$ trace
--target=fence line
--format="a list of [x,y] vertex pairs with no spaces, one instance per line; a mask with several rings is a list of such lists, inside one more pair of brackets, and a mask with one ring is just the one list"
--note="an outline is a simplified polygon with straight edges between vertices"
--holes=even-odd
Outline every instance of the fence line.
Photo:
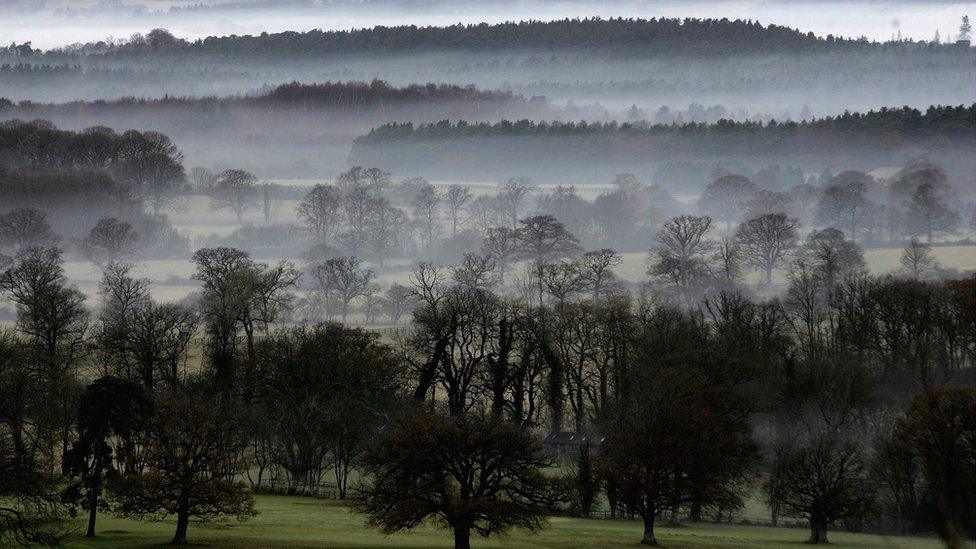
[[320,499],[324,499],[337,500],[341,499],[338,487],[335,483],[327,482],[321,482],[315,483],[310,486],[303,487],[299,490],[293,488],[285,481],[280,481],[262,480],[260,483],[251,485],[252,491],[259,494],[286,495],[313,497]]
[[[779,527],[807,527],[808,523],[800,521],[779,519],[776,523],[770,518],[763,518],[740,516],[733,515],[719,520],[711,519],[704,519],[699,522],[703,523],[724,524],[755,525],[756,526]],[[591,511],[590,516],[585,518],[601,520],[614,520],[633,521],[642,520],[639,516],[624,512],[617,512],[614,517],[609,511]],[[679,523],[689,523],[693,522],[690,515],[686,515],[679,517]],[[577,515],[569,513],[559,515],[569,517],[582,518]],[[667,521],[661,521],[661,524],[666,524]]]

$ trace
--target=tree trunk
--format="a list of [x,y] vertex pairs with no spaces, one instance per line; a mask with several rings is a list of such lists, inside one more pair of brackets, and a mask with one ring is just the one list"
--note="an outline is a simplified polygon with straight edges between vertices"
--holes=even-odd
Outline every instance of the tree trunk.
[[437,368],[445,353],[448,341],[447,338],[439,337],[436,342],[434,350],[427,361],[422,368],[419,381],[414,393],[414,399],[421,402],[425,402],[431,388],[434,384],[437,378]]
[[454,545],[455,549],[470,549],[470,527],[466,526],[459,526],[454,528]]
[[171,544],[187,544],[187,535],[189,516],[189,503],[184,501],[183,501],[178,504],[177,515],[177,528]]
[[95,538],[95,531],[97,512],[97,505],[90,502],[89,505],[89,514],[86,535],[85,533],[85,537],[90,538]]
[[771,284],[772,278],[773,267],[771,263],[766,268],[766,284],[767,286]]
[[644,530],[641,542],[642,545],[658,545],[654,532],[654,526],[655,518],[653,514],[650,513],[643,517]]
[[544,292],[542,278],[542,270],[540,267],[537,271],[538,287],[539,305],[541,309],[544,305]]
[[348,475],[349,467],[346,459],[337,459],[334,469],[339,499],[345,501],[347,493]]
[[492,371],[491,389],[492,393],[491,410],[492,416],[499,419],[503,417],[505,405],[505,390],[507,385],[509,370],[509,356],[513,342],[512,330],[507,319],[503,317],[498,324],[498,332],[499,350],[492,366]]
[[694,499],[696,500],[692,502],[690,508],[690,517],[692,522],[702,522],[702,508],[701,501],[697,498]]
[[826,519],[819,517],[815,517],[810,519],[811,536],[807,542],[811,544],[823,544],[828,543],[827,535],[828,527]]

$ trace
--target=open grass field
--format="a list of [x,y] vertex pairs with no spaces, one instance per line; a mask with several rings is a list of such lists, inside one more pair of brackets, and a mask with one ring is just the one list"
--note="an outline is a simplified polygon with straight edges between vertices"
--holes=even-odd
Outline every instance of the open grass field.
[[[206,235],[226,235],[241,226],[229,211],[213,211],[210,207],[210,198],[195,196],[176,211],[168,214],[175,228],[190,237],[193,249],[206,245]],[[153,295],[161,301],[178,301],[199,288],[194,281],[190,280],[195,270],[194,264],[188,259],[146,260],[136,262],[134,274],[154,280]],[[932,254],[942,267],[963,272],[976,270],[976,246],[970,245],[940,246],[932,248]],[[89,296],[96,296],[101,273],[92,263],[73,258],[64,264],[69,281]],[[868,248],[863,253],[869,270],[875,274],[894,273],[901,269],[900,260],[902,248]],[[615,270],[618,278],[629,283],[647,282],[648,252],[630,252],[621,254],[622,262]],[[384,287],[395,282],[409,284],[410,271],[404,270],[382,272],[375,281]],[[275,219],[278,223],[295,221],[296,200],[283,200],[275,211]],[[263,224],[263,219],[257,208],[246,213],[244,223]],[[757,272],[749,272],[745,282],[759,286],[762,276]],[[781,269],[774,273],[774,284],[780,286],[786,282],[786,272]],[[594,185],[585,187],[588,192],[594,192],[607,186]],[[509,272],[513,274],[522,268],[514,264]],[[291,185],[294,180],[280,181]],[[270,263],[276,259],[261,259]],[[486,188],[497,184],[485,183]],[[302,261],[289,258],[300,265]],[[303,183],[316,183],[310,180]]]
[[[407,548],[452,547],[452,536],[448,531],[426,526],[413,531],[386,536],[374,529],[365,527],[364,517],[335,501],[300,497],[258,496],[256,506],[260,514],[242,523],[235,521],[190,525],[189,541],[200,546],[261,548],[266,547],[394,547]],[[473,539],[473,547],[547,548],[564,547],[580,548],[638,547],[643,527],[639,521],[616,521],[596,519],[552,518],[548,529],[535,534],[514,530],[505,537],[489,540]],[[774,528],[761,526],[701,524],[678,527],[660,527],[656,529],[659,542],[666,547],[721,547],[726,548],[801,547],[808,531],[798,528]],[[68,540],[67,547],[127,548],[160,546],[171,540],[174,522],[150,523],[101,515],[98,524],[98,538],[85,541],[80,530]],[[941,546],[936,539],[879,536],[875,535],[830,532],[831,546],[839,548],[936,548]]]

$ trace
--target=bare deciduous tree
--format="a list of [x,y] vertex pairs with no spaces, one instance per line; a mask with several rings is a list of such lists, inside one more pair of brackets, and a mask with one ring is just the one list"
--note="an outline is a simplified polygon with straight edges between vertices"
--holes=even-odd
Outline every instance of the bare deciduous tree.
[[235,169],[229,169],[220,174],[215,187],[215,194],[212,200],[211,206],[214,210],[229,209],[235,214],[238,223],[242,222],[243,213],[257,205],[257,178],[252,174],[243,170]]
[[119,261],[135,252],[138,240],[138,235],[130,224],[111,217],[107,217],[99,220],[86,237],[78,242],[79,252],[97,266],[101,267],[109,263]]
[[745,260],[741,246],[737,239],[733,237],[723,237],[716,245],[716,250],[712,257],[715,264],[717,276],[726,284],[735,284],[741,279],[742,273],[742,267]]
[[501,187],[501,190],[497,198],[504,205],[504,209],[511,223],[513,230],[518,227],[519,220],[523,212],[526,200],[528,196],[534,189],[535,185],[529,178],[522,177],[509,178]]
[[137,517],[175,515],[177,520],[173,544],[186,544],[190,518],[205,519],[223,515],[233,516],[240,520],[255,515],[253,498],[244,484],[231,479],[243,473],[243,463],[239,456],[246,444],[239,414],[232,413],[232,407],[221,398],[210,395],[180,393],[158,399],[150,428],[143,470],[123,477],[113,487],[118,514]]
[[54,246],[60,238],[54,234],[43,213],[33,208],[25,207],[15,209],[0,216],[0,244],[11,246],[17,251],[31,247]]
[[747,203],[758,191],[757,186],[749,179],[740,175],[729,174],[719,177],[705,188],[698,202],[698,208],[702,213],[726,223],[726,230],[730,233],[732,224],[741,219],[748,209]]
[[858,519],[864,517],[872,503],[872,491],[868,481],[866,460],[861,449],[856,444],[841,441],[831,436],[821,436],[800,447],[781,449],[778,454],[775,467],[767,486],[767,494],[774,490],[779,503],[787,515],[808,519],[811,531],[809,543],[816,544],[827,543],[827,533],[830,525],[842,519]]
[[360,261],[354,257],[341,257],[328,260],[314,268],[313,274],[317,281],[320,291],[334,295],[340,304],[341,308],[341,317],[344,324],[347,320],[350,302],[362,295],[374,277],[373,270],[362,270]]
[[389,318],[390,323],[395,325],[399,323],[404,314],[409,313],[414,303],[414,295],[412,290],[408,287],[397,283],[392,283],[383,296],[383,307]]
[[708,274],[707,253],[715,246],[707,237],[712,225],[711,217],[683,215],[668,220],[659,231],[656,238],[658,245],[653,254],[657,256],[651,268],[651,274],[659,277],[674,285],[680,297],[689,305],[693,290]]
[[472,199],[472,195],[468,187],[460,185],[450,185],[445,196],[451,225],[451,234],[452,238],[457,237],[458,229],[463,225],[464,221],[462,217],[464,208]]
[[421,235],[422,245],[429,250],[437,237],[438,229],[438,209],[441,199],[440,193],[436,187],[428,182],[422,181],[418,186],[416,193],[413,199],[414,214],[414,218],[418,225]]
[[783,214],[769,214],[751,219],[741,225],[737,231],[736,236],[741,243],[744,254],[752,265],[764,271],[766,284],[771,284],[773,270],[785,260],[795,247],[798,234],[798,221]]
[[928,243],[932,242],[935,233],[950,233],[954,232],[960,221],[959,213],[955,210],[948,207],[945,202],[944,191],[938,190],[932,183],[923,183],[917,187],[908,205],[908,220],[910,224],[910,230],[915,233],[925,235]]
[[827,228],[819,231],[812,231],[807,238],[807,243],[801,251],[802,259],[809,262],[820,274],[827,283],[828,288],[833,288],[839,278],[864,271],[866,267],[861,249],[852,241],[847,240],[842,231],[832,228]]
[[852,171],[845,171],[834,177],[830,186],[825,189],[820,198],[817,208],[817,219],[822,223],[846,227],[852,241],[856,241],[857,231],[864,223],[868,211],[872,205],[865,195],[868,188],[873,182],[873,178],[869,175],[862,172]]
[[906,248],[902,252],[900,262],[905,273],[912,278],[918,280],[924,280],[931,276],[938,268],[938,263],[931,253],[931,246],[913,237]]
[[579,262],[580,275],[585,281],[594,300],[599,300],[603,291],[608,285],[613,283],[616,279],[613,269],[622,262],[620,255],[614,250],[607,248],[584,253]]
[[514,527],[536,530],[542,527],[548,510],[560,497],[555,484],[540,471],[550,465],[550,460],[535,435],[523,429],[486,416],[448,417],[425,414],[402,421],[388,430],[372,447],[364,459],[370,480],[363,488],[363,498],[358,508],[368,515],[373,523],[388,533],[411,529],[432,518],[453,530],[455,549],[469,549],[471,532],[487,537]]
[[328,241],[334,239],[337,235],[342,222],[342,194],[336,186],[319,184],[314,187],[296,208],[298,217],[320,241]]
[[518,250],[522,258],[532,260],[540,304],[542,303],[544,288],[542,278],[544,265],[557,259],[574,255],[580,251],[577,239],[554,217],[550,215],[542,215],[524,219],[519,222],[520,226],[517,232]]
[[519,241],[517,231],[506,227],[495,227],[487,230],[482,246],[482,252],[487,256],[492,258],[499,275],[499,279],[498,284],[505,285],[505,273],[510,263],[515,257],[519,248]]
[[587,288],[588,282],[582,275],[578,261],[559,261],[545,264],[542,269],[541,278],[545,291],[555,299],[557,309],[561,308],[572,296],[584,292]]
[[489,290],[498,284],[498,278],[495,273],[496,269],[494,259],[489,256],[472,253],[465,253],[460,264],[456,266],[452,267],[452,273],[455,283],[466,288],[477,288]]

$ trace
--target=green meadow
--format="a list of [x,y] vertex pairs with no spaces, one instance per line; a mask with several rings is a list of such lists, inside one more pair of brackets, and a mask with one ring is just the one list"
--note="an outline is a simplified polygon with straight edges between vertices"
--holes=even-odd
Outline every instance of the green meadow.
[[[188,535],[190,542],[200,547],[337,547],[362,548],[385,547],[415,548],[452,547],[453,539],[450,532],[433,526],[425,526],[413,531],[386,535],[366,525],[364,517],[340,502],[307,497],[257,496],[256,507],[260,514],[243,522],[232,520],[204,524],[192,523]],[[514,530],[501,537],[486,540],[473,538],[473,547],[549,548],[568,547],[593,549],[611,547],[638,547],[642,530],[640,521],[553,517],[547,529],[536,533]],[[802,528],[703,523],[677,527],[657,526],[658,541],[665,547],[725,547],[730,548],[801,547],[809,532]],[[67,546],[75,548],[129,548],[162,546],[170,541],[175,527],[173,521],[153,522],[136,521],[103,514],[98,519],[97,536],[93,541],[83,538],[82,522],[78,521],[75,532],[68,539]],[[934,548],[942,546],[936,539],[886,536],[841,532],[830,532],[832,546],[838,548]]]

